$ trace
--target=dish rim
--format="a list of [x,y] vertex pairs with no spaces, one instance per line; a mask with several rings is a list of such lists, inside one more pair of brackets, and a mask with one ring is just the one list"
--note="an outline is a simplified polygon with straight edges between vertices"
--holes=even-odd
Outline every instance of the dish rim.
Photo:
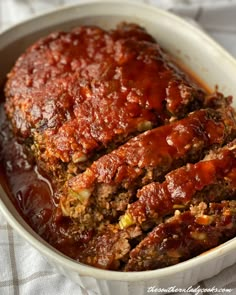
[[[236,247],[236,237],[202,254],[188,260],[175,265],[153,270],[136,272],[127,272],[104,270],[80,263],[75,261],[61,253],[46,242],[33,231],[18,213],[18,218],[21,222],[20,223],[2,199],[2,194],[5,198],[9,198],[0,182],[0,210],[11,226],[29,243],[40,252],[60,265],[78,273],[82,276],[88,276],[100,279],[119,281],[136,281],[141,280],[143,281],[171,276],[183,271],[191,269],[228,253]],[[168,18],[188,27],[204,41],[205,41],[228,60],[228,62],[233,63],[236,70],[236,60],[220,45],[205,33],[190,23],[179,17],[169,12],[148,4],[134,2],[129,0],[125,2],[130,6],[138,6],[147,10],[149,9]],[[40,19],[49,17],[63,11],[68,11],[76,7],[95,5],[114,4],[121,4],[121,1],[115,0],[103,0],[101,1],[84,1],[78,4],[68,5],[46,12],[38,14],[8,28],[3,30],[0,34],[0,39],[13,32],[15,29],[27,26]],[[18,212],[17,211],[12,204],[12,210]],[[19,37],[22,38],[23,34]]]

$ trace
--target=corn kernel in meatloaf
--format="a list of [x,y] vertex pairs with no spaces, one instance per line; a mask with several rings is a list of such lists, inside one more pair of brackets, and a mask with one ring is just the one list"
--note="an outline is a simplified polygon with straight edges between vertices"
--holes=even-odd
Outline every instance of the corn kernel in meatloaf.
[[31,142],[38,164],[43,170],[62,178],[66,177],[64,173],[75,174],[84,169],[98,156],[107,152],[136,134],[159,125],[167,123],[174,118],[180,118],[186,115],[189,111],[200,108],[204,105],[206,94],[198,87],[188,80],[182,72],[172,65],[168,58],[161,48],[145,30],[135,25],[123,24],[114,30],[106,31],[96,27],[81,27],[69,33],[64,32],[54,33],[38,41],[25,52],[17,61],[13,69],[9,74],[5,90],[6,98],[6,111],[12,123],[14,132],[20,137]]

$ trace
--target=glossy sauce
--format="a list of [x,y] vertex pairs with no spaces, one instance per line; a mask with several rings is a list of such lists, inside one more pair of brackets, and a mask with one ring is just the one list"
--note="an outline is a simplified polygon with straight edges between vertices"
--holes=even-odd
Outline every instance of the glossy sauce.
[[[221,203],[212,203],[207,207],[201,208],[209,222],[205,224],[201,224],[197,213],[186,211],[183,213],[178,212],[176,215],[153,229],[130,254],[130,259],[126,267],[126,271],[138,271],[147,269],[148,270],[175,264],[180,262],[216,246],[227,239],[232,238],[236,232],[236,215],[235,211],[236,201],[224,201]],[[200,210],[201,203],[198,208]]]
[[5,179],[7,187],[9,188],[11,193],[10,197],[21,215],[32,228],[41,236],[52,245],[67,255],[71,257],[75,258],[81,250],[78,246],[82,246],[91,237],[91,233],[85,231],[82,236],[78,237],[76,242],[69,236],[66,233],[70,225],[70,221],[65,218],[62,220],[57,218],[56,214],[57,206],[57,201],[53,196],[53,189],[49,181],[39,173],[33,159],[29,157],[27,151],[24,151],[23,146],[16,141],[12,136],[4,111],[3,103],[1,101],[0,108],[0,168],[1,178]]

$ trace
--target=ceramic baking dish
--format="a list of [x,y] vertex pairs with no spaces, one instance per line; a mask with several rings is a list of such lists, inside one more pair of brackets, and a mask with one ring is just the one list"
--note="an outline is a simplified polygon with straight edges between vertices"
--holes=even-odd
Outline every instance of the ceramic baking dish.
[[[172,14],[150,6],[126,1],[124,5],[119,1],[96,1],[65,8],[43,15],[35,17],[4,32],[0,36],[0,83],[3,83],[7,72],[9,71],[17,57],[23,52],[25,48],[42,36],[56,30],[68,30],[76,26],[87,24],[99,25],[104,28],[111,28],[121,21],[134,22],[146,28],[158,41],[162,46],[212,89],[217,85],[224,94],[236,96],[236,85],[235,81],[236,71],[236,61],[223,49],[199,29],[180,18]],[[22,219],[7,196],[7,188],[2,179],[0,179],[0,209],[12,227],[55,266],[59,271],[83,287],[98,294],[104,295],[108,294],[137,295],[145,294],[149,287],[164,288],[175,286],[181,288],[187,287],[207,278],[214,276],[223,269],[236,262],[235,250],[236,246],[236,238],[199,256],[177,265],[152,271],[123,273],[98,269],[75,262],[58,252],[39,237]],[[164,294],[163,291],[157,294]]]

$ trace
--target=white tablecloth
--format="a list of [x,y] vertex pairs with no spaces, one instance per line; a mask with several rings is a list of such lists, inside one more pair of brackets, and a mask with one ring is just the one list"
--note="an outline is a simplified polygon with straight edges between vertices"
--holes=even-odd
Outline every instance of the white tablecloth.
[[[0,213],[0,295],[68,295],[83,295],[87,294],[92,295],[96,295],[91,292],[83,290],[68,279],[57,273],[57,271],[42,258],[40,254],[25,242],[7,223]],[[185,17],[190,18],[201,25],[204,30],[206,31],[236,57],[236,0],[134,0],[135,1],[149,3],[171,11]],[[60,6],[81,2],[78,0],[70,0],[66,1],[60,0],[0,0],[0,31],[35,14],[54,9]],[[194,287],[207,288],[229,288],[233,291],[227,294],[236,294],[236,264],[222,271],[219,275],[199,283]],[[217,292],[215,294],[225,294]],[[203,293],[206,294],[212,294],[214,293]]]

